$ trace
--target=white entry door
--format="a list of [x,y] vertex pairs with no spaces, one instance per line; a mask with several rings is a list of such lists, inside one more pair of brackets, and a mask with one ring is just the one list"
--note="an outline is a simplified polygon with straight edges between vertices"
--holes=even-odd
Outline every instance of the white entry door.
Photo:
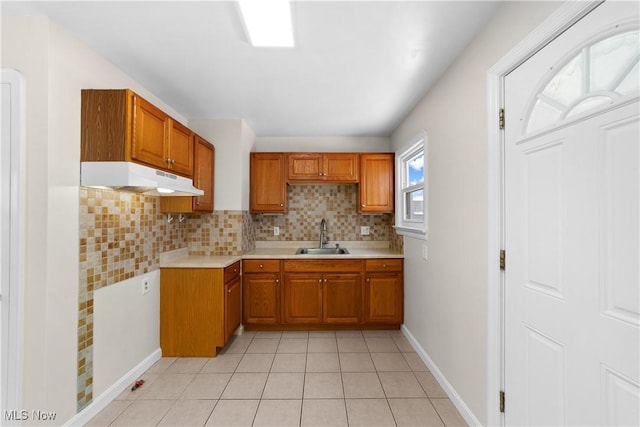
[[640,146],[639,78],[640,36],[638,30],[639,2],[604,2],[505,78],[505,239],[506,259],[505,282],[505,425],[640,425],[639,356],[640,295],[639,250],[640,218]]

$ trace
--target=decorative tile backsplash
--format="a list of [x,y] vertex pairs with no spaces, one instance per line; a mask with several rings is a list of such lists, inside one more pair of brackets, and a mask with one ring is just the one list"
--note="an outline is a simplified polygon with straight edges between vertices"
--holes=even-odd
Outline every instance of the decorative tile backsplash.
[[[364,215],[357,212],[357,185],[341,184],[323,184],[321,185],[290,185],[288,194],[289,212],[284,215],[253,215],[256,236],[256,240],[275,240],[312,241],[318,239],[321,219],[326,219],[329,239],[336,242],[351,241],[390,241],[393,231],[393,216],[389,214],[369,215]],[[370,236],[360,236],[360,226],[368,226],[370,230]],[[274,225],[280,228],[280,236],[274,236],[273,229]]]

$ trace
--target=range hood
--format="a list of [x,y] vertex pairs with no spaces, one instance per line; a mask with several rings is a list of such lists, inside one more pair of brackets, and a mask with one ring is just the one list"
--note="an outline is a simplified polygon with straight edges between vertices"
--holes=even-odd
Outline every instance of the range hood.
[[81,186],[103,188],[139,193],[156,196],[202,196],[205,192],[193,186],[193,180],[132,162],[122,162],[110,161],[108,162],[81,162]]

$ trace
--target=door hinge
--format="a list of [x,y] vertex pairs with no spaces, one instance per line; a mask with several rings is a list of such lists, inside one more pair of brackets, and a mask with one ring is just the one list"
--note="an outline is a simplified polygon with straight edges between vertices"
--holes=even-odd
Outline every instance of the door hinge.
[[499,127],[500,129],[504,129],[505,127],[505,112],[504,108],[501,108],[499,111]]
[[500,270],[505,270],[506,266],[506,251],[504,250],[500,250]]
[[504,391],[500,391],[499,397],[500,405],[500,412],[503,413],[505,412],[505,393]]

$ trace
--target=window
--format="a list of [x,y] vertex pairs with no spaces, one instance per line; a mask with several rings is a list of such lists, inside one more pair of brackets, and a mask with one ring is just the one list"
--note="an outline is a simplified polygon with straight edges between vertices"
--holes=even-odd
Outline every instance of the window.
[[637,29],[612,36],[596,43],[584,47],[563,66],[553,67],[543,87],[535,96],[524,131],[528,134],[540,130],[563,123],[583,113],[624,101],[629,96],[637,96],[639,85],[640,34]]
[[413,138],[401,149],[396,154],[396,170],[397,200],[396,223],[395,228],[398,233],[407,236],[427,240],[427,202],[426,169],[427,152],[426,147],[426,132],[422,131]]

